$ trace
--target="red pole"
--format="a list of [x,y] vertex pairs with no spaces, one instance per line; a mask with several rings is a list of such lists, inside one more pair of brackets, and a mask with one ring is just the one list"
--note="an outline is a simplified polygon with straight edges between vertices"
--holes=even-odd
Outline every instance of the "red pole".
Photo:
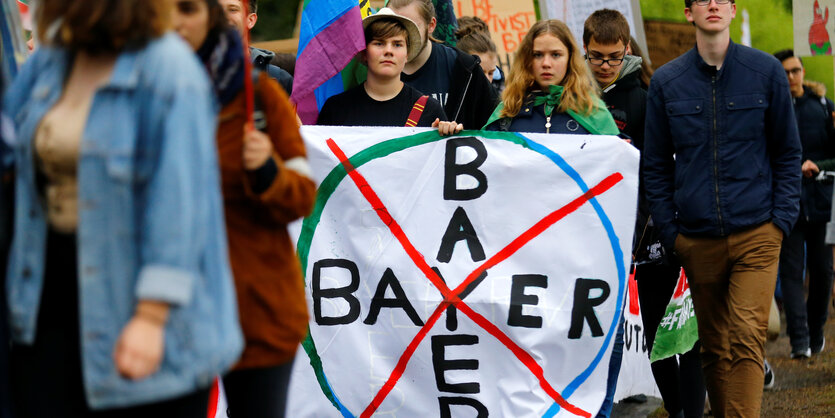
[[244,86],[245,96],[246,118],[247,121],[245,127],[247,131],[254,129],[254,122],[253,118],[254,108],[254,89],[252,77],[252,65],[249,44],[250,40],[249,31],[247,24],[247,19],[249,15],[249,4],[248,0],[241,1],[243,7],[244,25],[242,36],[244,59]]

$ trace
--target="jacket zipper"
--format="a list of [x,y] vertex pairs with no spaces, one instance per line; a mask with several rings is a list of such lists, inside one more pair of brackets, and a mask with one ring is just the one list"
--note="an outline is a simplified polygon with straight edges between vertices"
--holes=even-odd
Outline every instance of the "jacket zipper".
[[717,125],[716,87],[716,76],[712,75],[712,89],[713,111],[712,117],[713,119],[713,132],[714,170],[714,176],[715,196],[718,220],[719,222],[720,236],[724,236],[724,227],[721,210],[720,201],[718,177],[719,179],[718,168],[718,148]]

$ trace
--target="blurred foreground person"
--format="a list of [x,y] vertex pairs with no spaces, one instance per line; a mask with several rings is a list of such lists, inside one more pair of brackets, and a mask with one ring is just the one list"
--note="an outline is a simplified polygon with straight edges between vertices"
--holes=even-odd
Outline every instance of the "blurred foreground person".
[[[173,14],[174,29],[189,43],[208,71],[221,107],[216,145],[219,155],[230,259],[238,298],[241,323],[246,342],[242,357],[233,370],[223,377],[231,417],[283,417],[291,369],[296,350],[307,332],[308,318],[301,268],[286,227],[287,223],[311,213],[315,198],[315,184],[311,179],[304,146],[291,104],[281,87],[264,71],[246,75],[242,42],[236,30],[228,25],[218,0],[170,0],[176,5]],[[257,129],[246,126],[248,119],[244,87],[245,77],[253,79]]]
[[227,370],[239,356],[242,343],[227,256],[214,137],[211,87],[199,63],[175,34],[165,34],[170,14],[166,0],[43,0],[36,11],[42,46],[29,59],[5,97],[4,108],[14,122],[17,136],[12,145],[16,172],[15,229],[8,269],[8,300],[13,341],[11,374],[16,417],[206,417],[209,388],[215,376]]

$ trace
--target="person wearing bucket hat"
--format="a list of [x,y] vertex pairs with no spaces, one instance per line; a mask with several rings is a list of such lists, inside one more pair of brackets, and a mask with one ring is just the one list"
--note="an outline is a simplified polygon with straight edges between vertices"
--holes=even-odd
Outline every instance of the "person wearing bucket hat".
[[414,22],[407,18],[396,15],[390,8],[381,8],[378,13],[362,19],[366,44],[366,49],[360,52],[359,58],[368,68],[367,80],[362,84],[328,99],[322,108],[317,121],[317,125],[356,126],[401,126],[438,127],[442,134],[461,130],[461,125],[453,122],[439,122],[446,120],[446,115],[440,102],[423,94],[400,80],[401,73],[408,60],[416,56],[420,51],[420,34]]

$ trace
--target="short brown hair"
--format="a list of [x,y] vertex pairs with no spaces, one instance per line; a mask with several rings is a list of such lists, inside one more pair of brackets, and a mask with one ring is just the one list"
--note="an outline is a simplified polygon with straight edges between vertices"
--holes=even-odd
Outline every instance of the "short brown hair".
[[[489,27],[485,21],[478,17],[474,16],[463,16],[457,19],[459,31],[463,30],[466,28],[472,28],[482,32],[486,32],[489,36]],[[456,36],[461,36],[456,33]]]
[[419,12],[426,25],[430,24],[431,19],[436,17],[436,12],[432,0],[390,0],[386,6],[392,9],[398,9],[406,7],[416,2],[419,4]]
[[57,0],[41,0],[37,9],[38,34],[45,44],[59,45],[73,51],[83,51],[91,53],[114,52],[141,47],[150,40],[159,37],[169,28],[170,10],[167,0],[87,0],[79,1]]
[[457,43],[457,47],[468,54],[497,53],[497,49],[489,34],[482,31],[476,26],[470,25],[459,29],[456,33]]
[[629,23],[621,13],[615,10],[609,9],[600,9],[591,14],[586,20],[584,24],[583,41],[584,46],[588,46],[592,38],[598,43],[606,45],[611,45],[621,41],[625,47],[629,45],[630,41]]
[[408,31],[404,25],[395,19],[391,18],[384,18],[373,22],[364,29],[364,33],[366,45],[376,39],[383,40],[399,35],[403,35],[408,46],[409,40],[409,36]]

